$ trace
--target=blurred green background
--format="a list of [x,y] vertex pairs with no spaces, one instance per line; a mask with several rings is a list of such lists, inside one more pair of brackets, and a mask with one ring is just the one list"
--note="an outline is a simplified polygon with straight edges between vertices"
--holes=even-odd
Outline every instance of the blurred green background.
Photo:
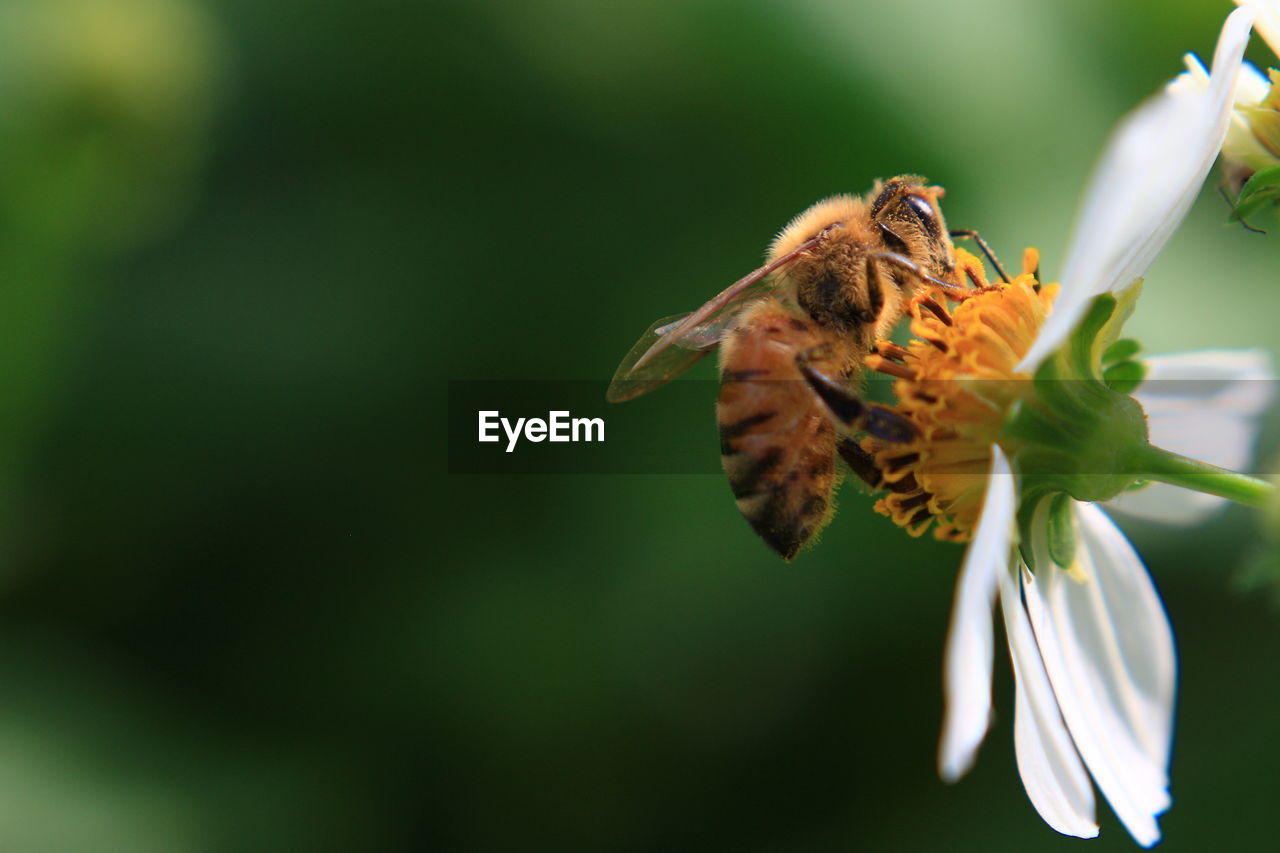
[[[1068,850],[1028,804],[1013,766],[1011,677],[999,646],[996,724],[971,777],[947,787],[934,774],[942,646],[960,548],[904,537],[852,490],[821,545],[785,566],[751,535],[718,476],[447,476],[442,427],[446,379],[604,379],[649,320],[689,308],[756,264],[775,229],[817,198],[911,170],[945,185],[951,225],[977,228],[1014,265],[1024,244],[1042,248],[1047,274],[1058,268],[1078,194],[1111,122],[1178,70],[1184,50],[1210,54],[1228,2],[971,0],[967,2],[432,0],[0,0],[0,829],[3,851],[496,850]],[[1280,622],[1263,594],[1238,592],[1230,579],[1259,536],[1250,513],[1233,510],[1194,532],[1129,527],[1157,577],[1178,636],[1182,663],[1171,811],[1163,821],[1169,851],[1272,847]],[[1278,239],[1224,226],[1228,209],[1210,188],[1153,270],[1131,331],[1155,352],[1210,346],[1276,346]],[[671,409],[661,393],[610,411],[611,421],[661,411],[672,442],[700,442],[716,454],[711,407]],[[1098,851],[1134,847],[1103,803]],[[1271,53],[1256,39],[1249,55],[1265,66]]]

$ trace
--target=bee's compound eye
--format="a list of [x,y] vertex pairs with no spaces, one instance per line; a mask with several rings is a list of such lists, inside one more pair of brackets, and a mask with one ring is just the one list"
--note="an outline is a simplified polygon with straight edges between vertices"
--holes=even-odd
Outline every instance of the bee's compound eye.
[[907,205],[916,216],[921,220],[922,224],[934,221],[934,212],[930,203],[925,199],[919,196],[913,195],[908,195],[905,200]]
[[908,195],[905,199],[905,204],[930,234],[936,236],[938,232],[937,219],[933,206],[923,197],[915,195]]

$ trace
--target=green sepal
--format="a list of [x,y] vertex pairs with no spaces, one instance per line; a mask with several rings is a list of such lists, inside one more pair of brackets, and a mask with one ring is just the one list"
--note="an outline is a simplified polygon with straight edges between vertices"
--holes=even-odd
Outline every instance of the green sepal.
[[1145,377],[1147,368],[1143,362],[1129,360],[1114,364],[1104,369],[1104,380],[1110,389],[1121,394],[1131,394],[1142,382]]
[[1095,378],[1099,375],[1102,354],[1110,344],[1100,345],[1101,334],[1108,325],[1118,307],[1118,300],[1110,294],[1104,294],[1094,298],[1086,314],[1069,338],[1066,352],[1069,357],[1069,362],[1076,378],[1083,379]]
[[1273,205],[1280,201],[1280,164],[1261,169],[1254,173],[1242,187],[1235,200],[1229,220],[1243,222],[1244,219],[1268,205]]
[[1036,510],[1045,493],[1043,490],[1030,489],[1021,495],[1016,515],[1017,539],[1017,547],[1023,562],[1033,575],[1037,572],[1038,566],[1034,547]]
[[1053,562],[1065,569],[1069,569],[1074,563],[1076,548],[1076,531],[1073,507],[1074,500],[1066,493],[1058,493],[1049,499],[1047,523],[1047,543],[1049,555]]
[[[1106,353],[1137,353],[1136,344],[1126,343],[1117,347],[1124,321],[1131,315],[1142,286],[1140,278],[1119,292],[1096,296],[1063,346],[1039,366],[1027,394],[1007,406],[1000,443],[1017,466],[1024,485],[1041,490],[1041,496],[1060,491],[1077,500],[1093,502],[1107,500],[1122,492],[1132,481],[1128,461],[1136,448],[1147,446],[1147,420],[1139,403],[1127,394],[1144,376],[1144,366],[1134,361],[1122,361],[1110,378],[1102,372]],[[1062,540],[1063,554],[1069,553],[1068,540]]]
[[1146,365],[1135,358],[1141,351],[1141,344],[1133,338],[1120,338],[1107,347],[1102,356],[1101,362],[1104,381],[1110,389],[1118,393],[1128,394],[1135,390],[1146,376]]
[[1103,354],[1102,361],[1104,368],[1125,361],[1131,360],[1141,352],[1141,345],[1137,340],[1130,338],[1123,338],[1116,341],[1107,348]]
[[1094,340],[1094,351],[1096,355],[1096,364],[1102,364],[1104,354],[1121,340],[1120,335],[1124,325],[1133,314],[1143,286],[1143,278],[1138,278],[1117,293],[1113,294],[1116,304],[1114,309]]
[[1120,336],[1124,324],[1132,314],[1142,288],[1142,279],[1139,278],[1117,293],[1105,293],[1094,298],[1084,316],[1073,331],[1063,349],[1042,364],[1036,375],[1037,382],[1047,373],[1046,366],[1054,360],[1065,359],[1064,370],[1058,369],[1058,377],[1100,381],[1102,369],[1113,349],[1124,358],[1130,348],[1135,354],[1139,348],[1136,342],[1121,341]]

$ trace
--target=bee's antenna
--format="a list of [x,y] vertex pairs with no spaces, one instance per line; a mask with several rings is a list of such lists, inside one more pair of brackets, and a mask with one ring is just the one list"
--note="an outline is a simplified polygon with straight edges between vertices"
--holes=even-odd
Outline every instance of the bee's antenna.
[[982,252],[995,269],[1003,282],[1010,283],[1010,278],[985,240],[975,230],[951,230],[948,235],[953,238],[960,237],[972,239],[976,242]]

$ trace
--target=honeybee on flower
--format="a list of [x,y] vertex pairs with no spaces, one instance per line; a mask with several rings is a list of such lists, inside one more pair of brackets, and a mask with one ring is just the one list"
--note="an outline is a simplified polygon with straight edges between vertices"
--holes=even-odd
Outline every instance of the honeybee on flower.
[[[948,262],[935,270],[956,277],[947,281],[914,272],[917,287],[904,289],[892,317],[907,316],[914,339],[905,346],[882,339],[837,377],[847,380],[867,369],[893,376],[896,405],[868,407],[850,386],[816,380],[788,350],[796,392],[857,474],[885,494],[875,507],[911,534],[969,543],[958,578],[944,665],[946,708],[938,759],[943,780],[956,781],[969,770],[990,723],[995,604],[999,602],[1015,678],[1014,736],[1018,769],[1033,807],[1055,831],[1082,838],[1097,835],[1095,783],[1133,838],[1148,847],[1162,837],[1157,819],[1171,804],[1168,775],[1177,667],[1172,631],[1155,585],[1134,548],[1100,505],[1157,520],[1194,521],[1227,499],[1257,506],[1273,498],[1272,484],[1230,470],[1247,464],[1257,416],[1269,401],[1270,361],[1264,352],[1219,350],[1149,359],[1121,330],[1136,306],[1146,271],[1182,221],[1237,123],[1242,59],[1256,11],[1242,7],[1226,18],[1210,71],[1176,80],[1125,118],[1112,135],[1090,180],[1058,284],[1043,282],[1035,249],[1026,251],[1020,273],[1011,277],[989,256],[1000,277],[989,282],[978,259],[936,236]],[[689,337],[657,377],[631,375],[667,349],[644,337],[619,374],[628,381],[664,380],[720,341],[721,325],[697,326],[709,317],[718,321],[724,293],[674,329]],[[1172,394],[1167,379],[1213,380]],[[743,281],[752,286],[773,268],[768,265]],[[648,335],[677,334],[661,320]],[[876,411],[879,429],[868,429],[868,410]],[[830,222],[805,239],[821,242]],[[960,288],[962,270],[973,286]]]

